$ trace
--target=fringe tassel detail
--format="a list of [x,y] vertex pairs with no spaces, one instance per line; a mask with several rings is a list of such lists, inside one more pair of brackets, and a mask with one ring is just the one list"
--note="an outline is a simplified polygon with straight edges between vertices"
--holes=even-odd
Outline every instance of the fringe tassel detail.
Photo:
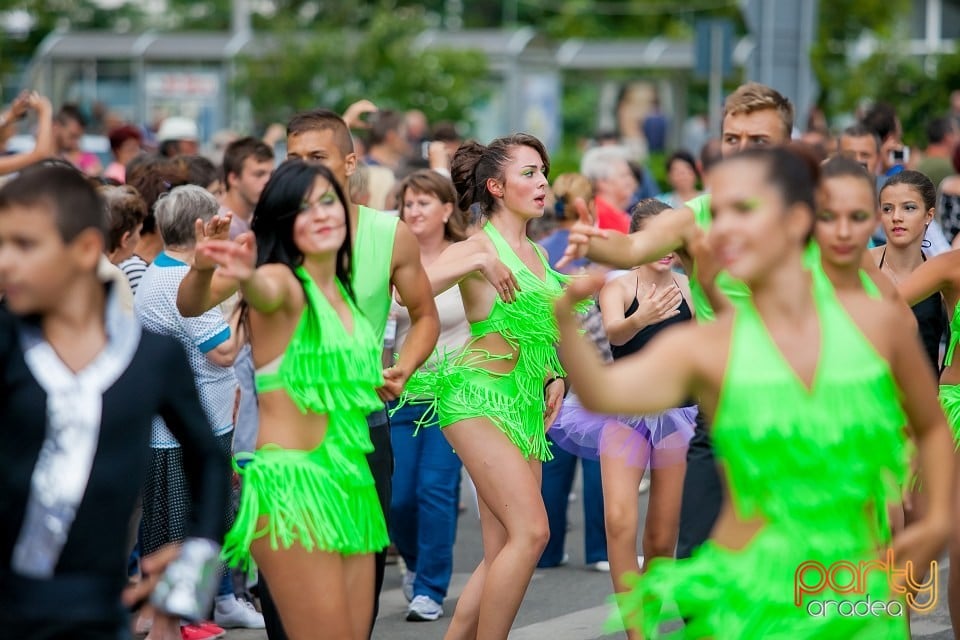
[[256,539],[267,536],[273,549],[289,549],[296,543],[308,551],[316,550],[347,555],[377,552],[389,543],[384,519],[366,459],[361,456],[326,455],[333,449],[326,441],[313,451],[298,451],[267,447],[243,457],[250,462],[237,469],[243,480],[239,509],[234,523],[225,540],[221,558],[229,565],[247,570],[250,562],[249,546]]

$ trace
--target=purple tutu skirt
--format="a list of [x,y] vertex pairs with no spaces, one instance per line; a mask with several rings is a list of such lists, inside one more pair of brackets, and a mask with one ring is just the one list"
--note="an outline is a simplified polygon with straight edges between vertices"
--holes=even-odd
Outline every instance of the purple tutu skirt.
[[600,456],[620,458],[632,467],[662,467],[671,466],[685,460],[688,443],[693,435],[698,409],[696,405],[668,410],[662,413],[636,417],[599,415],[584,409],[572,392],[565,400],[558,419],[547,433],[551,439],[565,451],[586,459],[599,460]]

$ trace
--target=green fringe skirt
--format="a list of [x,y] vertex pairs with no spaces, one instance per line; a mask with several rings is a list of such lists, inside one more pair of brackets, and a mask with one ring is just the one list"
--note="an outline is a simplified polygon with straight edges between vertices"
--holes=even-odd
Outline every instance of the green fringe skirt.
[[462,355],[458,359],[442,358],[435,370],[422,369],[410,378],[397,408],[406,404],[431,404],[417,427],[429,426],[435,417],[441,428],[471,418],[486,418],[496,426],[526,458],[547,461],[553,458],[544,428],[545,405],[542,374],[536,377],[524,375],[516,369],[509,373],[495,373],[467,363]]
[[956,385],[939,385],[939,399],[954,437],[956,445],[960,448],[960,384]]
[[[645,638],[798,640],[802,639],[885,640],[905,640],[909,637],[906,605],[901,597],[892,594],[884,570],[866,571],[863,582],[852,593],[841,593],[825,580],[822,592],[817,590],[818,578],[842,561],[857,566],[860,561],[873,560],[872,553],[850,551],[848,532],[811,531],[807,539],[768,524],[741,550],[730,550],[708,540],[688,560],[654,559],[644,575],[625,576],[634,589],[618,596],[620,619],[611,622],[610,628],[627,626],[643,633]],[[856,578],[841,569],[834,581],[841,591]],[[798,572],[804,574],[800,581],[810,589],[798,589]],[[821,564],[807,569],[809,561],[816,561]]]
[[259,538],[268,537],[273,550],[288,549],[297,543],[309,552],[315,550],[346,555],[364,554],[380,551],[389,544],[385,521],[367,461],[362,451],[347,455],[328,438],[312,451],[288,450],[270,444],[251,454],[239,454],[233,464],[242,479],[240,503],[234,524],[225,538],[222,557],[230,566],[249,567],[251,542]]

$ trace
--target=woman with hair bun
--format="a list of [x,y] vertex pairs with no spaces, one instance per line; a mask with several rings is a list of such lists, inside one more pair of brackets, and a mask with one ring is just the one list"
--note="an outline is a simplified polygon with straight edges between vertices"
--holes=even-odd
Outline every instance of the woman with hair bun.
[[478,203],[486,220],[481,232],[449,247],[427,270],[436,295],[458,283],[472,335],[462,348],[439,357],[436,370],[418,372],[408,383],[404,402],[416,403],[418,396],[435,395],[423,425],[435,410],[442,432],[461,458],[477,488],[485,555],[461,595],[446,638],[506,639],[550,532],[540,489],[541,462],[552,457],[544,432],[558,414],[564,393],[563,372],[556,353],[557,327],[550,311],[552,301],[560,295],[566,277],[552,270],[542,252],[525,236],[527,222],[543,215],[547,191],[548,158],[542,143],[530,135],[518,134],[495,140],[488,146],[468,141],[454,155],[451,171],[462,211]]

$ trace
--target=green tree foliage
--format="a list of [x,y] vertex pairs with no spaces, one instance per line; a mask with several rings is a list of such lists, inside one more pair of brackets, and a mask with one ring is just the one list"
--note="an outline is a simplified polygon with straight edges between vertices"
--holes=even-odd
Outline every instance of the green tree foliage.
[[850,107],[845,90],[856,74],[848,62],[848,47],[867,31],[882,39],[890,38],[898,21],[910,10],[910,0],[821,0],[818,4],[818,34],[811,52],[811,62],[820,90],[818,104],[829,116]]
[[13,62],[29,60],[38,45],[49,33],[58,28],[75,30],[88,29],[106,29],[129,30],[141,25],[144,17],[139,5],[135,3],[122,2],[119,6],[108,8],[91,0],[0,0],[0,17],[21,13],[29,16],[29,29],[13,33],[6,33],[0,28],[0,72]]
[[866,99],[890,103],[896,108],[903,127],[905,143],[921,148],[926,146],[925,126],[931,119],[945,115],[949,108],[949,95],[952,89],[960,86],[960,53],[939,56],[911,57],[882,52],[870,57],[851,73],[850,83],[843,93],[843,103],[851,111],[858,102]]
[[329,27],[318,29],[305,39],[292,34],[276,34],[277,46],[269,51],[240,60],[238,66],[238,89],[250,99],[258,122],[282,121],[295,111],[321,106],[340,111],[353,102],[363,98],[373,99],[381,108],[421,109],[431,121],[445,120],[462,121],[468,118],[468,109],[486,96],[487,63],[481,53],[472,52],[419,49],[416,39],[426,26],[426,18],[422,9],[408,7],[376,12],[363,32]]

